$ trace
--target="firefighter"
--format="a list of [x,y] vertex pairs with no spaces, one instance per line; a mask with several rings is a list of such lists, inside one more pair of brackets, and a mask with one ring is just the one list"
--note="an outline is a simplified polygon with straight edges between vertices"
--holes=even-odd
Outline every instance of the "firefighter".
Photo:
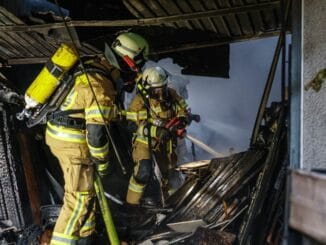
[[[46,142],[54,156],[58,159],[64,176],[65,190],[62,207],[52,235],[51,244],[90,244],[95,230],[95,194],[93,186],[93,179],[94,171],[98,171],[99,175],[103,176],[107,173],[109,154],[112,154],[109,148],[109,143],[106,134],[105,125],[116,118],[117,112],[115,101],[117,92],[115,88],[115,82],[119,80],[121,71],[109,62],[112,57],[89,59],[83,63],[86,70],[80,69],[74,70],[74,85],[62,104],[59,110],[48,117],[46,132]],[[127,57],[138,65],[143,63],[148,51],[148,43],[140,36],[134,33],[122,33],[116,39],[112,48],[121,67],[125,66],[121,57]],[[137,60],[133,59],[137,56]]]
[[166,71],[160,67],[152,67],[144,70],[142,80],[143,89],[135,96],[130,105],[127,112],[127,119],[135,122],[138,126],[137,131],[133,140],[133,158],[135,166],[130,180],[126,199],[129,204],[135,205],[139,204],[145,187],[149,180],[153,171],[153,164],[152,160],[154,156],[159,166],[162,176],[163,193],[166,195],[169,189],[169,177],[176,165],[177,158],[174,151],[176,146],[177,138],[175,132],[171,132],[166,126],[171,119],[175,118],[179,119],[183,128],[189,124],[188,117],[187,105],[183,98],[177,94],[175,90],[167,87],[168,79],[168,75]]

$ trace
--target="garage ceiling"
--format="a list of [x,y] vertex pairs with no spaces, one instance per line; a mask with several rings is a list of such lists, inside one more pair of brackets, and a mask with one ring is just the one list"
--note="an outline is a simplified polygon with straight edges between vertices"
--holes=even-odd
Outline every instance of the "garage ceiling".
[[[147,0],[140,1],[136,0],[110,1],[99,0],[90,2],[81,0],[79,6],[67,5],[62,1],[61,7],[69,9],[71,18],[67,22],[69,26],[74,26],[82,42],[80,49],[82,55],[100,53],[104,39],[113,39],[116,33],[123,30],[130,29],[143,35],[149,40],[152,47],[152,59],[156,60],[168,57],[173,58],[175,62],[184,67],[183,73],[188,74],[228,77],[229,65],[229,43],[277,35],[281,28],[281,1],[255,0]],[[59,44],[67,38],[61,17],[51,11],[39,13],[31,12],[29,16],[24,16],[24,21],[13,14],[15,7],[9,8],[5,1],[0,1],[5,7],[0,7],[0,66],[20,64],[43,63],[54,51]],[[43,19],[37,23],[33,23],[34,19]],[[203,63],[214,64],[209,65]]]

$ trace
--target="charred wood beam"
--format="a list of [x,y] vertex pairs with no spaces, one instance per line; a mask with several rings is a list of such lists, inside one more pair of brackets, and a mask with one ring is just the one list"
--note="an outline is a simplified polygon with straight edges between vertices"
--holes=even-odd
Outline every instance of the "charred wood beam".
[[[279,34],[279,31],[272,31],[274,32],[261,33],[251,36],[240,37],[228,38],[210,41],[202,42],[193,42],[181,45],[176,46],[166,47],[162,49],[151,52],[150,55],[158,55],[171,53],[189,50],[199,49],[203,48],[214,47],[232,43],[245,41],[258,39],[275,36]],[[31,57],[25,58],[27,57],[19,58],[11,58],[2,63],[0,60],[0,67],[5,66],[17,65],[22,64],[33,64],[46,63],[49,57],[44,56],[44,57]]]
[[16,65],[25,64],[31,64],[46,63],[48,61],[49,57],[34,57],[32,58],[14,58],[8,59],[5,65],[6,66]]
[[281,32],[279,31],[271,31],[273,32],[268,32],[264,33],[262,32],[255,35],[251,35],[243,36],[228,38],[217,38],[219,39],[203,42],[194,42],[176,46],[171,47],[167,47],[163,49],[151,52],[150,55],[156,55],[183,51],[197,49],[219,46],[232,43],[246,41],[258,39],[275,36],[279,34]]
[[[211,17],[224,16],[232,14],[246,13],[252,11],[266,10],[280,7],[280,1],[272,1],[274,2],[259,3],[222,9],[205,11],[192,13],[188,13],[175,15],[158,17],[150,18],[130,19],[122,20],[112,20],[76,21],[67,21],[67,25],[71,27],[119,27],[136,26],[159,25],[165,23],[171,22],[184,21],[196,19],[206,19]],[[64,23],[51,23],[47,24],[28,26],[24,25],[8,26],[0,26],[0,31],[15,32],[38,31],[43,32],[43,33],[51,29],[65,28]]]
[[16,141],[13,135],[12,125],[10,119],[10,112],[6,105],[0,104],[0,220],[5,220],[9,221],[10,226],[13,225],[19,229],[23,228],[28,220],[26,213],[28,212],[28,199],[25,186],[24,175],[20,160],[17,156],[19,156],[19,152],[16,151],[17,149]]
[[30,143],[27,136],[26,135],[22,133],[18,133],[19,145],[21,153],[21,160],[23,164],[24,174],[25,172],[26,185],[28,193],[32,215],[34,223],[41,225],[41,220],[40,207],[41,205],[39,195],[39,190],[38,185],[36,181],[37,177],[35,175],[35,171],[33,167],[33,159],[31,153]]
[[282,151],[286,145],[286,131],[284,122],[286,113],[285,108],[283,105],[279,113],[279,117],[276,122],[277,126],[276,131],[273,136],[270,143],[268,155],[267,154],[265,165],[256,182],[255,191],[252,196],[248,210],[246,216],[241,225],[240,230],[238,236],[240,245],[248,244],[248,240],[250,236],[254,231],[255,226],[255,222],[258,216],[263,214],[262,210],[267,194],[270,194],[270,187],[274,184],[272,181],[273,174],[277,169],[279,164],[280,156]]

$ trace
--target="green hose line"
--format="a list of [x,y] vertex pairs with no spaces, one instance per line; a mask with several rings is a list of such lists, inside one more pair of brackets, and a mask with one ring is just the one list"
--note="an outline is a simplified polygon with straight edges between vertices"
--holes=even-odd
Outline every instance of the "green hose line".
[[95,177],[94,186],[99,203],[105,225],[109,240],[111,245],[119,245],[120,243],[115,227],[113,221],[111,214],[104,192],[103,186],[99,175],[96,172]]

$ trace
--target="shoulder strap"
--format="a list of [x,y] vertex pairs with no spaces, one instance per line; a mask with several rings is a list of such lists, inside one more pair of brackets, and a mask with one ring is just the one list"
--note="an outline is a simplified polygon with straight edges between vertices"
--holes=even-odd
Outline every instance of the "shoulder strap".
[[[103,69],[97,66],[93,65],[96,61],[96,57],[95,59],[88,60],[84,62],[84,67],[87,73],[98,73],[108,78],[112,81],[113,85],[114,87],[115,85],[115,84],[112,78],[111,73],[111,72],[114,68],[109,70]],[[47,118],[48,120],[52,120],[59,117],[67,116],[72,114],[83,113],[85,109],[72,109],[70,110],[66,110],[64,111],[58,110],[48,115]],[[82,68],[80,64],[74,68],[73,73],[73,77],[77,77],[85,72]]]
[[[94,65],[97,63],[97,59],[96,58],[92,59],[84,61],[83,65],[87,73],[99,73],[109,78],[113,82],[112,76],[111,73],[114,68],[110,69],[110,70],[102,68],[100,65]],[[84,72],[81,65],[79,64],[76,68],[75,72],[73,73],[75,77],[76,76],[83,74]]]
[[59,110],[49,114],[48,116],[47,114],[47,120],[52,120],[59,117],[67,116],[72,114],[83,113],[84,111],[84,109],[70,109],[72,110],[61,111]]

